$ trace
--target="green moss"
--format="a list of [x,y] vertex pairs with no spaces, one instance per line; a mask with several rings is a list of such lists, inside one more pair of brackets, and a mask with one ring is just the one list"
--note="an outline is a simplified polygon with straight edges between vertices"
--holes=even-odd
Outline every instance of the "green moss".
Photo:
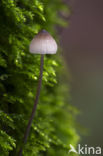
[[[12,156],[16,155],[20,147],[25,129],[33,106],[39,73],[40,59],[40,55],[33,55],[29,53],[29,45],[31,40],[36,33],[42,28],[47,30],[58,40],[56,32],[55,26],[59,25],[62,26],[66,26],[66,21],[59,16],[60,12],[63,13],[68,14],[69,10],[63,2],[59,0],[1,0],[0,5],[0,156]],[[29,138],[27,143],[24,148],[23,155],[26,156],[56,156],[58,155],[63,156],[67,155],[70,143],[76,146],[77,142],[79,138],[76,131],[75,123],[74,119],[76,110],[69,104],[67,86],[61,80],[63,73],[62,67],[63,63],[60,58],[58,53],[57,55],[45,56],[45,60],[43,78],[43,84],[39,102],[35,118],[33,122]]]

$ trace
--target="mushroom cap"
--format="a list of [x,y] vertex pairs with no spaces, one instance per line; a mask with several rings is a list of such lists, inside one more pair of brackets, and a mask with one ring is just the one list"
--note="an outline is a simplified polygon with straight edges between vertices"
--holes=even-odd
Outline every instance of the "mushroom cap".
[[30,44],[30,45],[29,49],[31,53],[40,54],[55,54],[57,50],[57,46],[56,42],[50,34],[45,30],[41,30],[33,39]]

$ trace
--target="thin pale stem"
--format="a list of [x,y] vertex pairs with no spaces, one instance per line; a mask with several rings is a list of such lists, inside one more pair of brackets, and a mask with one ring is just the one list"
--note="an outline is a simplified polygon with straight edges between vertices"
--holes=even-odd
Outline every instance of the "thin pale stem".
[[[35,115],[36,110],[39,98],[40,92],[41,87],[42,83],[43,67],[44,61],[44,56],[42,53],[41,57],[40,70],[39,80],[37,89],[36,96],[34,103],[33,109],[29,120],[28,123],[24,136],[23,140],[23,144],[25,144],[27,141],[30,131],[30,130],[32,123],[33,119]],[[18,156],[22,156],[22,153],[23,149],[21,146]]]

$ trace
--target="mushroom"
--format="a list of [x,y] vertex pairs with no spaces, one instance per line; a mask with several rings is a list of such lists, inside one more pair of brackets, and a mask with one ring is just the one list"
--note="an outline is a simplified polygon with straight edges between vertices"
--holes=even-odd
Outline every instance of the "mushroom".
[[[35,99],[34,104],[30,118],[28,122],[28,123],[24,136],[23,141],[24,145],[27,141],[27,137],[28,138],[32,122],[35,115],[36,110],[39,98],[41,86],[42,84],[43,69],[44,59],[44,55],[47,54],[55,54],[57,50],[57,45],[55,41],[51,35],[45,30],[41,30],[33,39],[30,44],[30,49],[29,47],[30,53],[35,54],[41,54],[40,68],[40,72],[38,85]],[[19,156],[22,156],[22,149],[23,151],[22,147],[19,152]]]

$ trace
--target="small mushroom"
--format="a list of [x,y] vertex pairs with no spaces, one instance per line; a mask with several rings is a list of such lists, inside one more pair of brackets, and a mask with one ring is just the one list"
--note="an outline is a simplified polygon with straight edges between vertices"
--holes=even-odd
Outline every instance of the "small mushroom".
[[[42,81],[43,69],[44,59],[44,55],[47,54],[55,54],[57,50],[57,45],[55,41],[51,35],[45,30],[41,30],[33,39],[30,44],[30,49],[29,47],[30,53],[35,54],[41,54],[40,68],[40,72],[38,85],[35,99],[33,109],[29,120],[28,123],[24,136],[23,141],[24,145],[27,141],[27,137],[28,138],[32,122],[36,111],[37,105],[39,98],[40,92]],[[22,149],[23,151],[22,147],[19,152],[19,156],[22,156]]]
[[45,30],[41,30],[35,37],[31,42],[30,47],[30,52],[34,54],[55,54],[57,50],[57,45],[55,41],[51,35]]

